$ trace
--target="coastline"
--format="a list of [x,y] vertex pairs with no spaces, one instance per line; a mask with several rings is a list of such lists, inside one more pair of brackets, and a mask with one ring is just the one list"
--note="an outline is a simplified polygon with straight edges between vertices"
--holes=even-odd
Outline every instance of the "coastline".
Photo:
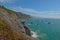
[[21,18],[20,18],[16,15],[14,11],[7,9],[3,6],[1,6],[0,9],[0,26],[1,30],[0,28],[0,33],[1,37],[0,35],[0,40],[38,40],[34,38],[31,36],[30,28],[29,30],[28,26],[25,26],[25,25],[21,23]]
[[25,20],[22,21],[23,26],[27,27],[29,31],[30,36],[35,40],[38,40],[38,34],[36,32],[32,31],[31,30],[26,24],[25,26]]

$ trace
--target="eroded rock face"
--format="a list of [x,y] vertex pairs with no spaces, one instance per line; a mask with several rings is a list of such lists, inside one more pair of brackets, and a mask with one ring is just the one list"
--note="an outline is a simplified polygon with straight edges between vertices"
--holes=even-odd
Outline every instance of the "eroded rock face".
[[29,28],[25,25],[25,21],[20,22],[22,23],[24,28],[27,35],[31,36],[31,32]]
[[29,36],[31,36],[31,34],[30,29],[26,26],[24,26],[26,34]]
[[[20,18],[16,16],[17,15],[11,12],[10,11],[8,12],[8,11],[6,11],[6,10],[0,7],[0,40],[34,40],[34,38],[32,38],[30,32],[29,28],[25,26],[23,26],[23,24],[21,22]],[[10,12],[10,13],[9,12]]]

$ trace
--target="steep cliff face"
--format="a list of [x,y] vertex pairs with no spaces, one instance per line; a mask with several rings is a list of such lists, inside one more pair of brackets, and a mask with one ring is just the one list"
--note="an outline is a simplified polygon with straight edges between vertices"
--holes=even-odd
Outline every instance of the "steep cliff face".
[[[27,33],[31,31],[29,30],[28,29],[28,28],[23,26],[19,17],[15,15],[17,14],[14,13],[9,11],[9,12],[5,9],[2,7],[0,7],[0,40],[34,40],[34,38],[30,37],[32,36]],[[27,30],[28,30],[28,31],[27,32]]]

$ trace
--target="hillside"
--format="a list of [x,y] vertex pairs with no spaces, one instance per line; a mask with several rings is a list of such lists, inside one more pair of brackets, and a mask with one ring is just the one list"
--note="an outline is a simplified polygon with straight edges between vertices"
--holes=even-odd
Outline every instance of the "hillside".
[[14,13],[21,19],[24,19],[32,17],[31,16],[23,13],[21,12],[17,12],[4,7],[5,6],[0,6],[1,7],[8,11],[8,13],[11,13],[9,14]]
[[21,23],[21,19],[16,15],[14,11],[6,9],[5,7],[1,6],[0,7],[0,40],[35,40],[35,38],[31,37],[31,33],[29,28],[25,26]]

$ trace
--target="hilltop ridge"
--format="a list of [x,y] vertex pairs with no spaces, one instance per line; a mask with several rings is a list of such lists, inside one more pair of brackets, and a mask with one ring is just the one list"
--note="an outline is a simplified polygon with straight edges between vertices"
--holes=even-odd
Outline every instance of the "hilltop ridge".
[[30,16],[32,15],[25,14],[21,12],[17,12],[7,8],[2,5],[0,5],[0,8],[4,8],[7,12],[11,14],[11,13],[15,13],[20,19],[24,19],[32,17]]

